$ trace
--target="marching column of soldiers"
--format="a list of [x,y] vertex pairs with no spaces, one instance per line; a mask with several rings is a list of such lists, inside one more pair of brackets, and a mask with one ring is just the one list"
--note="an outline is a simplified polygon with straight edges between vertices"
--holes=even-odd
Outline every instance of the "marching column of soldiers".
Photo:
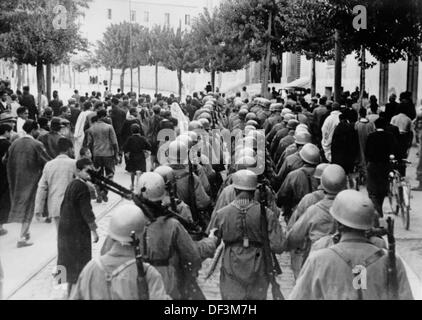
[[[36,120],[23,120],[23,129],[17,133],[9,150],[9,159],[23,159],[29,144],[33,151],[34,174],[39,174],[47,161],[37,192],[32,192],[38,219],[43,213],[43,201],[48,200],[49,217],[53,212],[58,232],[58,265],[68,268],[68,294],[70,299],[155,299],[202,300],[206,298],[197,281],[203,261],[212,259],[207,279],[220,267],[220,292],[223,300],[266,300],[271,287],[272,299],[413,299],[412,293],[402,260],[395,255],[393,225],[390,218],[384,221],[382,209],[391,153],[398,155],[394,132],[383,115],[368,121],[364,105],[358,110],[348,104],[333,103],[325,97],[311,99],[311,104],[291,94],[284,101],[280,96],[272,101],[258,96],[249,101],[239,97],[225,99],[218,93],[208,93],[200,98],[196,94],[180,107],[175,97],[165,98],[158,95],[153,101],[148,97],[107,95],[104,102],[94,95],[90,101],[78,101],[84,108],[70,107],[71,112],[77,113],[69,124],[74,140],[65,138],[61,133],[65,124],[58,118],[53,118],[59,131],[46,133],[47,146],[57,146],[57,154],[49,155],[38,138],[40,129]],[[109,190],[133,202],[117,207],[112,213],[106,238],[99,258],[91,259],[91,240],[98,241],[97,227],[90,200],[107,203]],[[278,260],[282,253],[289,253],[296,285],[288,298],[283,296],[276,278],[282,273]],[[25,211],[20,238],[17,247],[31,246],[29,228],[34,212],[33,208],[22,210],[15,209],[10,213]],[[131,177],[131,187],[127,189],[113,181],[115,166],[124,158]],[[13,117],[2,113],[0,128],[1,141],[8,140],[14,126]],[[13,208],[17,206],[15,189],[20,190],[14,177],[14,161],[8,161],[7,170]],[[352,176],[355,164],[368,186],[368,195],[356,190]],[[65,171],[67,175],[58,188],[55,177]],[[147,171],[147,159],[151,159],[151,171]],[[36,181],[27,187],[37,190]],[[59,193],[61,197],[51,194],[52,189]],[[78,151],[75,158],[73,142]]]
[[[399,257],[392,258],[381,235],[373,231],[380,223],[381,216],[368,196],[352,189],[346,171],[341,164],[327,162],[321,145],[322,133],[313,133],[319,113],[293,102],[293,96],[285,103],[280,99],[274,103],[259,96],[247,104],[238,97],[228,101],[221,101],[218,95],[209,94],[199,102],[186,131],[179,131],[174,138],[158,142],[152,172],[146,172],[138,177],[133,196],[134,204],[119,208],[111,219],[108,238],[103,246],[101,258],[89,263],[82,271],[71,298],[80,299],[206,299],[196,281],[201,264],[206,258],[213,258],[208,278],[220,264],[220,289],[222,300],[266,299],[269,286],[276,287],[275,277],[280,271],[276,255],[290,251],[291,264],[296,282],[289,299],[412,299],[412,294],[403,264]],[[363,266],[366,270],[367,288],[355,287],[356,266]],[[134,257],[130,231],[135,231],[139,241],[140,254]],[[277,295],[273,292],[273,299],[283,299],[281,292]],[[326,100],[324,96],[320,101],[325,106]],[[148,294],[139,291],[142,287]]]

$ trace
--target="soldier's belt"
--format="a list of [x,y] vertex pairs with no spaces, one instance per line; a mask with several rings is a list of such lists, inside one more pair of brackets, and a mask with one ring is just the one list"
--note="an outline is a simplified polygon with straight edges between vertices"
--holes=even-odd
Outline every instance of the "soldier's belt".
[[[231,246],[239,246],[243,247],[243,238],[242,240],[232,241],[228,241],[224,240],[224,243],[226,247]],[[263,246],[263,243],[257,241],[249,240],[248,241],[248,247],[254,247],[259,248]]]
[[160,259],[154,260],[148,260],[148,259],[144,261],[152,265],[153,266],[158,267],[169,266],[169,259],[164,259],[158,260]]

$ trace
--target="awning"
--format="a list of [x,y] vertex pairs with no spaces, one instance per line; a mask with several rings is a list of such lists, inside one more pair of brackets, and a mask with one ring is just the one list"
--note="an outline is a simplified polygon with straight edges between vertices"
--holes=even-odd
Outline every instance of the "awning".
[[310,78],[308,77],[303,77],[298,79],[297,79],[283,86],[283,89],[296,87],[307,88],[305,89],[310,88],[311,83],[310,82]]

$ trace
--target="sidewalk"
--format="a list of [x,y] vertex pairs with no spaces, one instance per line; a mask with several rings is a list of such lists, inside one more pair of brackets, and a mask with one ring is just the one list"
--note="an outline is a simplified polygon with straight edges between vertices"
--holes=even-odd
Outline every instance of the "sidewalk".
[[[57,251],[57,233],[54,223],[48,224],[44,222],[38,222],[34,219],[30,230],[31,236],[31,240],[35,244],[32,246],[18,249],[16,246],[17,238],[20,232],[21,225],[16,223],[4,225],[9,232],[0,238],[0,257],[4,272],[4,284],[3,293],[4,299],[10,298],[15,292],[36,275],[42,269],[52,262],[55,262]],[[121,197],[113,193],[109,193],[109,199],[108,203],[97,204],[94,200],[92,203],[94,213],[97,218],[97,222],[121,201]],[[115,181],[126,186],[129,185],[129,177],[122,168],[117,168],[116,172]]]

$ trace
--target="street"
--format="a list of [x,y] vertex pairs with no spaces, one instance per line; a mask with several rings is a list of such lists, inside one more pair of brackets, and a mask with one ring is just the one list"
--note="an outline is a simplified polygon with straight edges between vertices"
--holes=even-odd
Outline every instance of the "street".
[[[56,264],[56,232],[54,224],[49,224],[34,221],[31,230],[31,238],[34,243],[30,248],[16,249],[16,238],[21,225],[15,224],[7,224],[9,233],[1,239],[0,248],[2,255],[2,262],[5,274],[4,295],[6,299],[15,300],[51,300],[63,298],[63,290],[53,283],[52,272]],[[415,299],[422,299],[421,283],[422,273],[422,192],[414,192],[412,199],[411,222],[409,231],[404,230],[401,220],[397,219],[395,225],[395,230],[397,253],[405,262],[409,279]],[[114,194],[110,194],[108,203],[96,204],[94,200],[92,204],[97,220],[100,241],[93,245],[93,257],[98,255],[107,233],[109,217],[112,212],[127,201]],[[198,278],[198,282],[208,300],[220,300],[219,281],[219,265],[214,273],[208,280],[204,279],[210,267],[212,259],[207,259],[203,264]],[[294,286],[293,274],[290,268],[290,258],[288,252],[277,256],[283,272],[284,273],[276,278],[286,299]],[[407,176],[414,186],[415,168],[417,164],[416,155],[417,149],[413,147],[409,158],[412,163],[407,172]],[[118,168],[115,177],[116,182],[125,186],[130,185],[130,175],[124,171],[123,165]],[[389,209],[387,200],[384,204],[387,213]],[[271,300],[271,293],[267,295]]]

